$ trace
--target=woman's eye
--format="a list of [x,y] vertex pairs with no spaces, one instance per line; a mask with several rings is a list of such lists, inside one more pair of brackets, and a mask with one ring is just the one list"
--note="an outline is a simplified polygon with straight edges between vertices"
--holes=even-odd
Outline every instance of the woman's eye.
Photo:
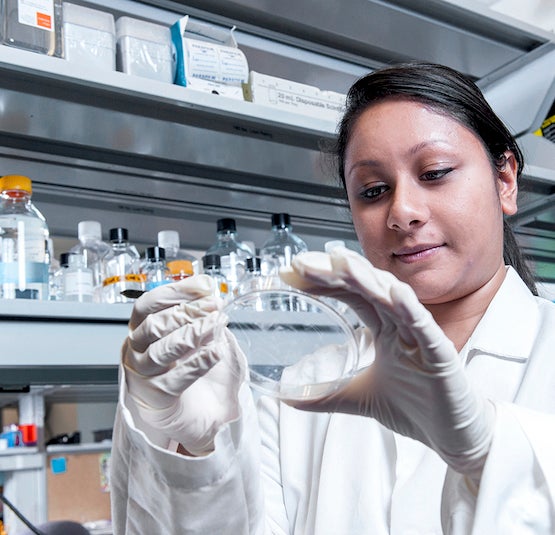
[[446,169],[432,170],[427,172],[422,175],[421,174],[421,179],[427,181],[432,181],[437,180],[443,177],[453,170],[451,169],[453,168],[444,168]]
[[366,189],[362,191],[361,195],[364,199],[373,200],[380,196],[388,190],[389,190],[389,186],[382,184],[383,185],[374,186]]

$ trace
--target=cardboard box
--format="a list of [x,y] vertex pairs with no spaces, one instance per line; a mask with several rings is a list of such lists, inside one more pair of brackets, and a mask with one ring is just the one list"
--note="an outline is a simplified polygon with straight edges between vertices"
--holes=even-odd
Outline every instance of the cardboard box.
[[73,4],[69,2],[63,2],[64,54],[64,59],[90,67],[94,67],[107,70],[116,70],[116,44],[115,24],[113,14]]
[[47,464],[48,520],[71,520],[82,523],[111,518],[109,484],[109,465],[110,455],[109,451],[101,452],[65,453],[61,451],[47,453]]
[[248,84],[243,85],[244,96],[245,100],[259,104],[283,109],[337,122],[340,118],[344,108],[346,95],[335,92],[322,90],[316,87],[280,78],[251,71],[249,77]]
[[242,84],[248,80],[248,63],[245,55],[238,47],[233,34],[234,28],[228,30],[191,20],[186,16],[178,20],[171,28],[172,41],[176,51],[176,70],[175,83],[179,85],[200,91],[222,95],[243,100]]
[[174,77],[174,53],[169,28],[164,26],[125,16],[119,18],[116,22],[116,31],[117,45],[116,49],[117,69],[122,72],[168,83],[173,83]]

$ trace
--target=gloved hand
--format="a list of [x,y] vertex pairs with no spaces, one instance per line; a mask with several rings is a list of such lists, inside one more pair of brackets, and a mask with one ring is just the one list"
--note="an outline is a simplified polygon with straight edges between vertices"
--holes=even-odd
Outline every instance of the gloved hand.
[[129,397],[135,404],[141,418],[168,439],[178,441],[192,455],[203,455],[213,450],[213,439],[220,426],[238,417],[237,395],[246,371],[245,358],[228,332],[222,341],[214,341],[215,328],[226,318],[218,311],[223,300],[214,296],[214,281],[206,275],[200,275],[159,287],[144,294],[135,303],[129,325],[130,332],[122,348],[122,360]]
[[469,384],[455,347],[417,298],[413,290],[390,273],[374,268],[367,259],[346,248],[336,248],[330,254],[315,252],[303,253],[295,257],[290,268],[283,269],[279,274],[286,283],[310,293],[324,295],[339,299],[350,305],[371,332],[375,348],[375,360],[370,366],[362,370],[342,389],[322,399],[291,403],[297,408],[318,411],[333,411],[370,416],[394,431],[422,442],[435,450],[453,469],[470,477],[476,484],[479,480],[492,438],[494,408],[492,403],[478,395]]

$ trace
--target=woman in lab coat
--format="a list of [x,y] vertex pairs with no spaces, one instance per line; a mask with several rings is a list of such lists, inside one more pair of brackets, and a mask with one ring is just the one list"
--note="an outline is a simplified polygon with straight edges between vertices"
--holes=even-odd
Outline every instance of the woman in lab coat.
[[281,278],[300,289],[345,300],[366,324],[359,334],[363,368],[344,388],[324,399],[292,405],[263,397],[255,409],[247,383],[236,378],[246,376],[242,357],[230,338],[225,343],[213,340],[220,305],[208,278],[199,276],[149,292],[136,302],[130,322],[130,333],[122,349],[120,400],[114,434],[111,483],[114,534],[363,534],[546,534],[555,532],[555,359],[555,305],[536,296],[535,286],[503,217],[516,213],[517,182],[524,163],[515,141],[472,82],[450,69],[438,65],[414,64],[387,68],[364,77],[351,88],[337,143],[338,172],[345,186],[355,227],[366,258],[344,248],[300,254]]

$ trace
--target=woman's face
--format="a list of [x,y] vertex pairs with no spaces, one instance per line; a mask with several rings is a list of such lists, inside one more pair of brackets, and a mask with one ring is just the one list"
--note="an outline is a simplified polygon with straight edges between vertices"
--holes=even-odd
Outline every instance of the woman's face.
[[516,213],[516,165],[512,153],[507,151],[508,161],[501,173],[494,169],[480,140],[474,133],[453,119],[417,102],[405,100],[387,99],[371,106],[358,118],[352,131],[345,155],[345,180],[355,228],[365,254],[376,267],[389,271],[412,286],[421,301],[426,304],[446,303],[470,294],[483,286],[503,269],[503,227],[502,214]]

